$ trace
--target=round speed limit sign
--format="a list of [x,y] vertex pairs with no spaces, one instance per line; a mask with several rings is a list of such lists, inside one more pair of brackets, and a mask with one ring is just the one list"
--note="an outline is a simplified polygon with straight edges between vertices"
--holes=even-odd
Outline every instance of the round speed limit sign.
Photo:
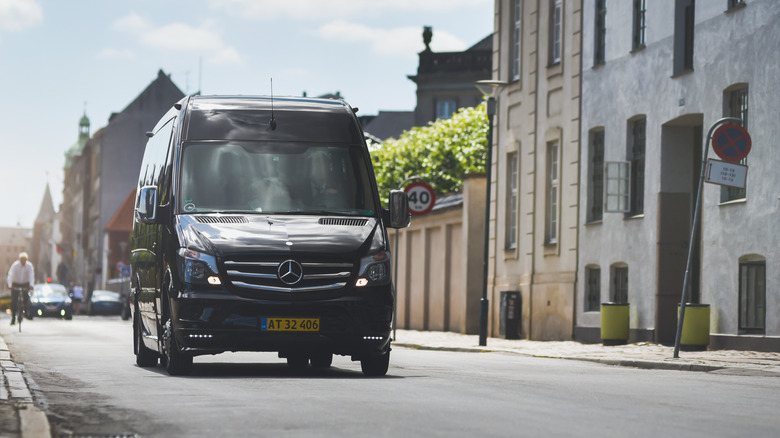
[[425,182],[417,181],[406,186],[404,190],[407,193],[410,213],[413,215],[423,215],[429,213],[433,208],[435,204],[435,194],[433,188]]

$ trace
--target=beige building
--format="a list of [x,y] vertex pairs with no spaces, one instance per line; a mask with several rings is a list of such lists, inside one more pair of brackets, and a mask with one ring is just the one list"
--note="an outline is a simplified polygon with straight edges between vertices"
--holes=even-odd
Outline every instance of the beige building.
[[520,337],[542,340],[572,339],[574,325],[578,234],[580,101],[582,2],[578,0],[496,0],[493,66],[492,79],[508,83],[497,94],[498,109],[494,118],[489,265],[490,335],[498,335],[501,297],[504,291],[520,292],[521,303]]

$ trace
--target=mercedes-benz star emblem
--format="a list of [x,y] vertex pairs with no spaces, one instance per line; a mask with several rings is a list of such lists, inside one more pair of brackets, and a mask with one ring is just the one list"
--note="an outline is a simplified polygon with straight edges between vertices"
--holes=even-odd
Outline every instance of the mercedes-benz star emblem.
[[284,283],[288,285],[293,285],[297,283],[302,279],[303,275],[302,266],[297,262],[293,260],[286,260],[280,264],[278,270],[277,274],[280,280]]

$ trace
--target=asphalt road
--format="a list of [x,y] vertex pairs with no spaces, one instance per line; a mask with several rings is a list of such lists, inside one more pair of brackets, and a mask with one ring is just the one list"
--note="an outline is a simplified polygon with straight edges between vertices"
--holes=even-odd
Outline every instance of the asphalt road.
[[41,408],[46,411],[57,435],[76,434],[221,437],[226,436],[427,436],[630,436],[634,437],[683,436],[778,436],[780,432],[780,378],[623,368],[576,361],[525,357],[511,354],[426,351],[394,348],[388,377],[365,378],[358,363],[336,356],[331,370],[292,372],[274,353],[241,353],[196,357],[193,376],[171,378],[161,368],[143,369],[133,364],[131,324],[118,318],[77,316],[72,322],[41,318],[25,323],[21,334],[8,325],[8,316],[1,315],[0,331],[14,358],[34,382],[32,390]]

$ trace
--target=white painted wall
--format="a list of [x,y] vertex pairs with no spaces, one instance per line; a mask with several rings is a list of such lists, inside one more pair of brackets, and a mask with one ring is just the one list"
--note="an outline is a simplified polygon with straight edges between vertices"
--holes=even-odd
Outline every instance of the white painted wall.
[[[577,327],[599,327],[599,312],[585,312],[585,265],[600,265],[602,274],[602,301],[608,300],[610,264],[623,262],[629,265],[629,300],[631,304],[631,328],[654,328],[657,226],[656,201],[659,191],[672,191],[685,186],[687,177],[668,168],[661,182],[662,125],[683,116],[701,114],[703,118],[703,138],[714,122],[724,115],[724,89],[741,81],[749,84],[749,130],[754,141],[749,159],[747,201],[720,205],[720,186],[705,184],[703,213],[702,302],[712,305],[711,333],[738,334],[738,266],[740,255],[759,254],[765,257],[767,290],[766,336],[780,336],[780,180],[780,147],[780,103],[780,11],[773,0],[749,0],[746,7],[726,13],[726,1],[696,1],[696,25],[694,41],[694,71],[671,79],[673,56],[674,0],[648,0],[647,41],[645,49],[630,54],[632,29],[631,1],[607,0],[607,37],[606,64],[593,68],[594,0],[585,0],[583,11],[583,49],[581,154],[580,229],[577,294]],[[605,160],[625,160],[626,154],[627,120],[638,114],[647,116],[647,150],[645,186],[645,211],[642,217],[627,219],[621,214],[604,213],[604,220],[587,225],[588,201],[589,131],[596,127],[605,127]],[[690,168],[687,163],[664,160],[668,165]]]

